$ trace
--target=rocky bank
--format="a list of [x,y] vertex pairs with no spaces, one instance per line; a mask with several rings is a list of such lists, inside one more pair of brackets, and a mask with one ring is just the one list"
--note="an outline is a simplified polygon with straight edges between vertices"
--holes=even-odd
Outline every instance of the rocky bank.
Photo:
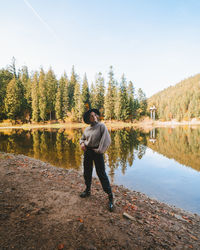
[[108,211],[107,205],[107,195],[103,192],[100,184],[98,180],[94,178],[92,188],[92,195],[85,199],[80,199],[79,194],[84,188],[82,173],[55,167],[41,161],[21,155],[17,155],[0,152],[0,249],[7,249],[102,249],[194,249],[200,249],[200,216],[186,212],[180,209],[172,207],[149,198],[145,195],[135,191],[131,191],[121,186],[112,186],[115,198],[115,209],[112,213]]

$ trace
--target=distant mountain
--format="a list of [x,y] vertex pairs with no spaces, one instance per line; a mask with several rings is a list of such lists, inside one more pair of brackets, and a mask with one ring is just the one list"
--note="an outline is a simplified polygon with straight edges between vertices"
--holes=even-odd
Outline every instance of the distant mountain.
[[182,81],[174,86],[171,86],[164,90],[159,92],[148,99],[148,110],[151,106],[155,105],[156,109],[156,118],[163,120],[170,120],[175,119],[179,121],[184,120],[190,120],[193,118],[200,118],[200,73],[194,76],[186,79]]

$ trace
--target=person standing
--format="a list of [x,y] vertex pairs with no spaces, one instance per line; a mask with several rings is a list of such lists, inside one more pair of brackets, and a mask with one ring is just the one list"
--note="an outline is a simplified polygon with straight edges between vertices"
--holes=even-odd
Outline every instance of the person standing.
[[111,212],[112,212],[114,207],[113,204],[113,196],[112,191],[108,177],[105,170],[105,166],[103,154],[107,149],[110,146],[111,140],[109,133],[106,127],[103,123],[99,122],[100,113],[98,109],[91,109],[83,114],[83,119],[86,124],[90,124],[90,126],[85,129],[81,138],[80,141],[81,148],[84,152],[84,159],[83,163],[84,171],[84,177],[86,188],[80,195],[81,199],[90,196],[91,192],[92,175],[93,169],[93,161],[95,165],[96,172],[101,183],[103,189],[108,195],[109,201],[108,205]]

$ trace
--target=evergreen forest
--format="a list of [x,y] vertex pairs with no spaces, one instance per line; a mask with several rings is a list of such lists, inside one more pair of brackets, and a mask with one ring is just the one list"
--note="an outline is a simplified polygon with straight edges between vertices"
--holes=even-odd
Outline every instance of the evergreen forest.
[[154,95],[148,99],[148,109],[154,105],[156,108],[156,118],[164,121],[168,121],[174,119],[178,121],[184,121],[182,120],[188,121],[194,118],[200,118],[200,73],[194,76],[184,80],[174,86],[171,86],[158,93]]
[[58,80],[52,68],[45,72],[42,66],[39,71],[35,71],[30,74],[27,65],[17,70],[16,68],[15,59],[14,57],[11,64],[8,67],[0,69],[0,121],[10,120],[14,123],[18,122],[29,123],[45,122],[55,120],[62,122],[82,122],[83,113],[92,107],[99,109],[104,120],[131,121],[145,115],[147,111],[147,99],[145,94],[141,88],[136,92],[132,81],[127,81],[124,74],[123,74],[119,83],[115,78],[113,69],[110,65],[108,76],[108,81],[106,82],[101,72],[97,73],[95,80],[90,85],[88,82],[86,72],[82,81],[73,66],[69,78],[65,72]]

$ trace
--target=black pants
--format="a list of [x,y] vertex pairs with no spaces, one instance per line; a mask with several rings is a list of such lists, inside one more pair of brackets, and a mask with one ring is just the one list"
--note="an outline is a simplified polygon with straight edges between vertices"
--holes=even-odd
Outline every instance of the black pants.
[[107,175],[105,171],[105,166],[103,154],[99,154],[95,152],[91,149],[87,149],[84,153],[84,176],[85,182],[87,189],[90,189],[92,181],[93,162],[94,162],[96,170],[96,172],[99,178],[104,191],[109,194],[112,193],[109,180]]

